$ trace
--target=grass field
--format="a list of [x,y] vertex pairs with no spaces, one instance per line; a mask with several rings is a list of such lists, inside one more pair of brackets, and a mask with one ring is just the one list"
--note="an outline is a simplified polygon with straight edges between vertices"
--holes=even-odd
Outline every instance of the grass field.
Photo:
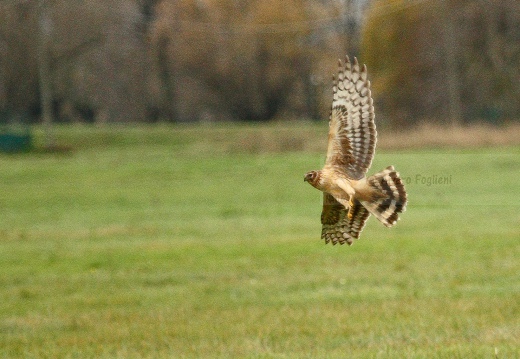
[[[0,358],[508,358],[520,358],[520,146],[477,149],[378,150],[371,173],[393,163],[402,174],[409,193],[409,207],[396,227],[387,230],[372,217],[361,237],[352,247],[324,245],[320,239],[321,195],[302,180],[305,172],[322,166],[326,125],[293,125],[281,128],[260,126],[112,128],[66,127],[56,129],[59,142],[73,146],[72,153],[34,153],[0,156]],[[306,145],[305,137],[323,138],[323,144]]]

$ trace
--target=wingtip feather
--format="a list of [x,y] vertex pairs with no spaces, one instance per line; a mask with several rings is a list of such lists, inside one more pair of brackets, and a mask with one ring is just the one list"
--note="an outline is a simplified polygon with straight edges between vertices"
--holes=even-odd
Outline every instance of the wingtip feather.
[[367,69],[366,64],[363,64],[361,71],[361,77],[362,81],[366,83],[367,81]]

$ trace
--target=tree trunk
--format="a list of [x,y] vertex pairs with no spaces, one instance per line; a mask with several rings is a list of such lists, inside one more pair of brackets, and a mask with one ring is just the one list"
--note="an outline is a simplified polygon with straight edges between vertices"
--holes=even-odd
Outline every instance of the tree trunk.
[[41,107],[41,114],[42,122],[45,133],[45,147],[53,147],[55,144],[55,139],[52,130],[52,107],[51,72],[49,46],[52,26],[51,19],[48,12],[46,0],[38,0],[38,20],[39,30],[38,53],[39,83]]
[[446,76],[448,96],[448,104],[449,118],[452,126],[459,126],[462,121],[462,108],[460,92],[460,84],[457,60],[457,42],[456,40],[457,32],[454,25],[454,20],[453,9],[448,9],[448,1],[446,0],[442,4],[446,12],[443,32],[446,61]]

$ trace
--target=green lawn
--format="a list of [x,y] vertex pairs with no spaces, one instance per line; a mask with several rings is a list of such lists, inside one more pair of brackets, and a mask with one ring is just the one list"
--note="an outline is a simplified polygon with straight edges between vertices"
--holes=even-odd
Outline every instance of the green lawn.
[[[56,129],[59,142],[73,146],[72,153],[35,153],[0,156],[0,358],[466,358],[520,358],[520,147],[453,150],[378,151],[371,173],[393,164],[402,173],[409,193],[409,206],[397,226],[389,230],[371,218],[361,237],[352,247],[324,245],[320,239],[321,194],[303,181],[304,172],[322,167],[325,147],[307,146],[303,138],[316,136],[325,142],[326,125],[258,126],[113,128],[65,127]],[[450,183],[427,183],[441,177]]]

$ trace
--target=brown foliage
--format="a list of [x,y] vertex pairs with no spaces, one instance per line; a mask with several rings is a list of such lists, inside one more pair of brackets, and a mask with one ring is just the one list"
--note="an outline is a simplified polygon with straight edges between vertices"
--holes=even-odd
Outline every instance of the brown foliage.
[[404,0],[375,0],[368,14],[363,37],[363,56],[374,77],[374,91],[383,113],[389,116],[394,127],[433,119],[451,119],[454,124],[484,120],[495,123],[519,117],[520,111],[520,74],[517,69],[520,58],[520,8],[518,1],[506,0],[497,1],[439,0],[412,3]]
[[[285,111],[291,111],[293,116],[303,116],[307,113],[320,110],[308,106],[317,103],[315,85],[309,80],[316,71],[313,61],[317,51],[330,51],[326,43],[312,45],[311,41],[314,31],[313,22],[318,16],[333,17],[337,9],[323,7],[314,10],[312,3],[300,0],[278,1],[223,2],[213,1],[185,1],[163,0],[158,5],[156,22],[151,37],[157,61],[156,69],[168,101],[178,104],[176,112],[169,114],[181,120],[227,119],[268,120]],[[336,44],[342,40],[341,33],[335,33]],[[181,105],[190,102],[190,107]]]
[[[331,2],[318,3],[308,0],[290,0],[286,1],[258,0],[246,2],[205,0],[94,0],[87,2],[59,0],[45,0],[45,10],[50,20],[49,45],[44,46],[51,60],[49,79],[56,118],[66,121],[139,121],[163,119],[175,121],[225,120],[265,120],[282,115],[292,117],[326,117],[330,98],[330,82],[324,79],[322,66],[326,59],[328,74],[334,63],[333,59],[344,53],[347,42],[338,4]],[[14,111],[40,107],[37,64],[38,32],[38,3],[13,0],[0,5],[0,109]],[[322,88],[326,84],[327,100],[322,100]]]

